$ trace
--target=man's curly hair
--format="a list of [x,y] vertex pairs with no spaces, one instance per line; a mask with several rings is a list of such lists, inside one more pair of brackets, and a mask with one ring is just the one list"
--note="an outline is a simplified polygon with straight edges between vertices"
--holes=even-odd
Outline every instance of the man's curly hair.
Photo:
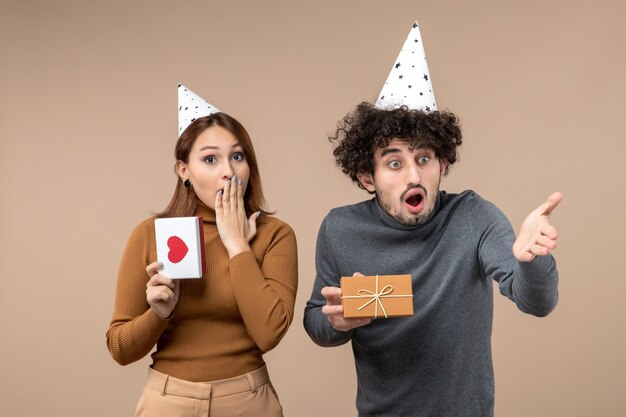
[[332,142],[337,141],[338,145],[333,152],[337,164],[341,169],[347,175],[363,189],[356,175],[360,173],[374,173],[374,156],[377,148],[385,148],[392,139],[400,139],[410,144],[411,149],[424,148],[433,150],[437,158],[447,160],[446,175],[449,167],[457,161],[458,157],[457,148],[462,142],[462,136],[458,118],[452,113],[443,111],[435,111],[428,113],[421,110],[411,110],[404,106],[391,110],[376,109],[371,103],[363,102],[357,106],[354,111],[348,114],[340,121],[335,135],[328,138]]

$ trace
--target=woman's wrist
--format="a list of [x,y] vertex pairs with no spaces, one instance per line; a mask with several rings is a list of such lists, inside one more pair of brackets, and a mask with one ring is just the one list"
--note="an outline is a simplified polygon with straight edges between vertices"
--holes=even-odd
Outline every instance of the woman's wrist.
[[247,242],[238,242],[228,246],[226,248],[230,259],[244,252],[252,250]]

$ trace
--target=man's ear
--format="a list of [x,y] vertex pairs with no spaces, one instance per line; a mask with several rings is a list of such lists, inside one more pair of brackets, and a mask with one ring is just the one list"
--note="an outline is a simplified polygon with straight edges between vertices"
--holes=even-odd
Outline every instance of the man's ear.
[[178,175],[183,183],[187,178],[188,180],[188,171],[187,164],[186,164],[180,160],[178,160],[175,165],[175,169]]
[[372,174],[370,173],[359,173],[358,172],[357,177],[360,183],[368,192],[373,193],[376,191],[375,186],[373,180]]
[[447,170],[447,160],[445,159],[440,159],[440,179],[442,179],[445,174],[446,176]]

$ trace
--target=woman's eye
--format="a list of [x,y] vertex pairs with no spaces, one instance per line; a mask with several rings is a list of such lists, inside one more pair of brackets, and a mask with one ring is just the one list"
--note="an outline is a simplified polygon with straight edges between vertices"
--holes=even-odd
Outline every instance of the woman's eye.
[[392,161],[388,163],[388,165],[391,168],[395,169],[400,168],[401,164],[399,161],[395,160]]
[[244,160],[244,156],[243,153],[235,153],[234,155],[233,153],[232,159],[236,161],[242,161]]
[[215,163],[216,160],[214,156],[208,156],[204,158],[204,161],[209,164],[211,164]]

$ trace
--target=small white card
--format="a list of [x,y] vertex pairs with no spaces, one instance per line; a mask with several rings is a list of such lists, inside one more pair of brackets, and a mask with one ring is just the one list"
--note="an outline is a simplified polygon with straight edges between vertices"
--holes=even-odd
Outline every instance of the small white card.
[[177,217],[173,218],[163,218],[155,219],[155,232],[156,238],[157,260],[163,264],[163,269],[159,272],[170,278],[180,279],[187,278],[201,278],[205,271],[205,260],[203,230],[203,222],[201,217]]

